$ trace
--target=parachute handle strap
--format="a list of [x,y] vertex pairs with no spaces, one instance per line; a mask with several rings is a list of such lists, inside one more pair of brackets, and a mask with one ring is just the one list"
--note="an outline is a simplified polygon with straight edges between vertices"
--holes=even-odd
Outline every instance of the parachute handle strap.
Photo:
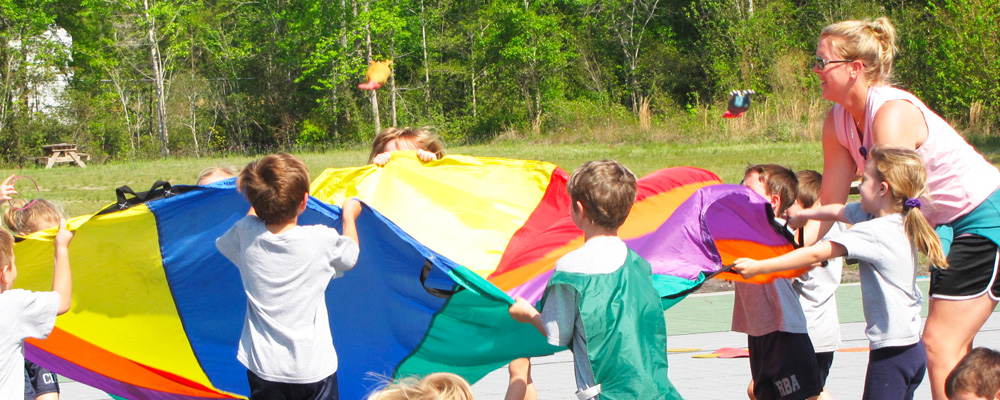
[[426,286],[426,281],[430,273],[434,267],[430,261],[425,259],[425,261],[419,277],[421,285],[427,293],[433,296],[441,298],[449,298],[463,288],[459,285],[456,290],[448,290],[433,288]]

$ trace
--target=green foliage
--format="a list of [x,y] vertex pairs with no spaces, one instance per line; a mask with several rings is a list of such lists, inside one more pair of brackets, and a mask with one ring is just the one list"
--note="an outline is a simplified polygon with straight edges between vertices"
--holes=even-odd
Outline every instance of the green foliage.
[[[200,156],[222,153],[248,154],[283,149],[317,149],[368,144],[376,128],[370,94],[355,87],[362,81],[369,59],[393,59],[393,78],[376,93],[381,125],[434,126],[450,144],[489,142],[497,138],[519,137],[558,142],[648,140],[697,140],[726,136],[775,140],[816,139],[826,103],[820,100],[810,64],[820,28],[837,20],[890,16],[900,32],[897,81],[965,131],[985,135],[1000,127],[1000,9],[994,0],[937,0],[883,3],[870,0],[489,0],[460,2],[451,0],[315,0],[263,2],[224,0],[120,0],[0,0],[0,155],[6,163],[18,163],[42,141],[74,141],[102,160],[131,160],[160,155],[152,56],[154,48],[160,56],[170,153]],[[29,108],[30,91],[65,71],[74,73],[61,109],[42,112]],[[727,91],[746,88],[757,90],[751,118],[729,122],[718,119]],[[55,23],[73,36],[71,59],[42,35]]]

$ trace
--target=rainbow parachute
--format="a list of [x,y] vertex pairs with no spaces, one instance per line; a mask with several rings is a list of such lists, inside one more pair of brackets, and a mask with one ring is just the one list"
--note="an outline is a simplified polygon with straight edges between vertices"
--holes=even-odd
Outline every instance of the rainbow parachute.
[[[396,153],[388,165],[327,170],[313,182],[310,203],[298,223],[340,226],[338,203],[355,196],[367,203],[358,224],[362,253],[356,268],[330,284],[326,295],[340,365],[338,376],[342,398],[361,399],[389,378],[443,371],[457,372],[472,382],[515,358],[550,354],[561,349],[547,345],[533,327],[513,321],[506,313],[512,295],[538,300],[556,259],[582,244],[582,233],[569,221],[565,171],[544,162],[452,156],[424,165],[406,153]],[[26,357],[60,374],[126,398],[241,398],[248,394],[245,368],[235,359],[246,302],[237,271],[214,247],[214,241],[247,212],[249,206],[230,180],[206,187],[176,186],[164,197],[125,209],[113,209],[70,221],[77,234],[70,248],[74,285],[72,310],[58,318],[56,328],[47,340],[28,340]],[[641,179],[638,199],[620,235],[653,264],[656,284],[668,307],[738,256],[766,257],[791,250],[788,238],[771,224],[768,204],[741,186],[721,185],[717,176],[705,170],[683,167],[661,170]],[[15,246],[20,288],[48,291],[51,285],[52,230],[30,235]]]

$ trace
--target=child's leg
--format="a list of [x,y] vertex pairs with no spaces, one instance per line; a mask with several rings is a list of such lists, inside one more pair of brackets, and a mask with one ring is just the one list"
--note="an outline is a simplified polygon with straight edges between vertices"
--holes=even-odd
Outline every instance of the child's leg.
[[910,400],[923,378],[926,370],[926,353],[922,341],[912,345],[883,348],[871,351],[865,384],[863,399],[868,400],[895,398]]
[[833,400],[832,394],[830,395],[825,386],[832,364],[834,355],[834,351],[828,352],[817,352],[816,357],[821,379],[820,384],[822,391],[820,394],[819,399],[824,400]]
[[510,380],[507,393],[504,400],[537,400],[537,394],[530,372],[531,367],[530,358],[520,358],[510,362],[509,367]]

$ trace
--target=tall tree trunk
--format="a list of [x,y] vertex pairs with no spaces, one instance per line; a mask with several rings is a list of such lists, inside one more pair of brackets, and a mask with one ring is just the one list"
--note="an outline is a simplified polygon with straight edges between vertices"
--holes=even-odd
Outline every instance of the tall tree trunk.
[[[393,127],[398,126],[397,119],[397,89],[394,74],[390,74],[390,95],[391,115],[392,125]],[[389,34],[391,35],[390,46],[390,60],[394,60],[396,55],[395,52],[395,32],[394,30]]]
[[148,34],[153,72],[153,81],[156,93],[156,106],[157,124],[161,142],[161,157],[165,157],[169,156],[168,141],[168,135],[166,123],[165,96],[163,84],[164,82],[162,66],[162,61],[159,52],[155,31],[155,21],[151,16],[149,12],[150,9],[148,0],[144,0],[145,16],[149,25],[148,30]]
[[422,46],[425,77],[425,107],[429,108],[431,100],[431,88],[429,80],[429,63],[427,45],[426,25],[427,25],[424,0],[420,0],[420,20],[421,24]]
[[[369,94],[372,109],[375,134],[376,135],[382,130],[381,125],[379,111],[379,107],[377,95],[377,90],[370,90],[370,96]],[[371,31],[371,27],[370,23],[366,23],[365,29],[365,33],[367,57],[366,58],[369,64],[373,61],[372,56]],[[363,8],[363,13],[368,14],[369,12],[369,2],[365,1]]]

